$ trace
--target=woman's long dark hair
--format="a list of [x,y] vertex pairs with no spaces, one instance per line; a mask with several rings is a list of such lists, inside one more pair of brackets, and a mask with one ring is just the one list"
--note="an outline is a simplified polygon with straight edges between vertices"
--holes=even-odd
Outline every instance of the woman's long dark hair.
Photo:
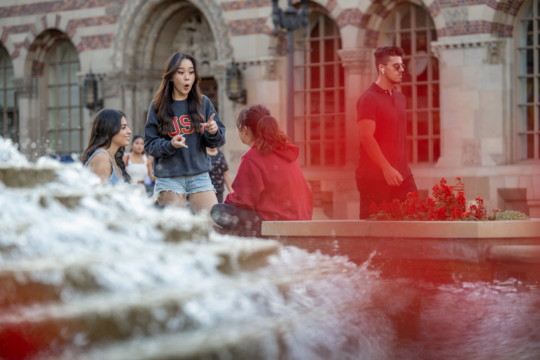
[[258,152],[262,155],[265,155],[273,151],[278,147],[282,150],[285,150],[290,140],[284,132],[280,130],[277,120],[272,116],[270,112],[265,106],[258,104],[246,107],[239,114],[236,124],[239,130],[245,127],[250,129],[255,139]]
[[187,98],[188,115],[196,132],[202,133],[203,129],[201,124],[205,121],[199,110],[202,105],[202,99],[199,87],[200,78],[198,71],[198,62],[191,56],[180,52],[173,55],[167,60],[161,84],[154,98],[154,109],[156,112],[158,120],[158,131],[160,135],[165,136],[172,130],[172,121],[174,117],[173,104],[173,92],[174,86],[172,78],[179,68],[182,60],[185,59],[190,60],[193,64],[195,75],[195,80]]
[[[121,119],[126,116],[123,112],[113,109],[103,109],[97,113],[93,122],[89,143],[83,154],[81,162],[85,164],[92,154],[100,147],[109,148],[111,145],[113,137],[121,131]],[[121,170],[124,181],[129,183],[131,179],[130,175],[126,172],[123,157],[125,149],[124,147],[120,147],[115,155],[115,160],[116,164]]]

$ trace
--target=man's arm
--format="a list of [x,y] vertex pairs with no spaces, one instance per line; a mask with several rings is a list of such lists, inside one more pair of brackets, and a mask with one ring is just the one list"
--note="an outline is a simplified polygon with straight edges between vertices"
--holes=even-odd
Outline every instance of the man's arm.
[[384,156],[378,144],[373,135],[375,131],[376,125],[375,121],[367,119],[357,121],[358,125],[361,144],[364,146],[368,155],[375,164],[381,168],[388,185],[393,186],[399,186],[403,181],[403,177],[397,170],[393,168]]

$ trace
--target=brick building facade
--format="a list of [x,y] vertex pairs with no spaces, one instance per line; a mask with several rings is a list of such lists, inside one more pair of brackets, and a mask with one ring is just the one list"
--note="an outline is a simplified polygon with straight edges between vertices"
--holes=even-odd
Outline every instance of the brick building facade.
[[[295,125],[294,140],[301,148],[300,162],[316,196],[316,217],[357,218],[359,197],[355,187],[354,172],[358,159],[358,141],[355,104],[359,96],[376,78],[373,53],[377,46],[397,44],[406,50],[407,71],[401,89],[408,99],[408,130],[409,160],[423,197],[439,178],[463,177],[470,200],[482,196],[490,208],[518,209],[540,218],[540,42],[539,23],[540,13],[531,0],[412,0],[319,0],[312,1],[307,38],[297,35],[295,58]],[[204,86],[229,130],[224,150],[234,174],[245,149],[238,139],[234,123],[242,105],[231,102],[225,95],[225,74],[232,59],[238,62],[243,72],[248,103],[263,103],[274,113],[285,130],[286,92],[286,61],[280,48],[285,42],[285,34],[272,35],[271,0],[54,0],[4,0],[0,6],[0,134],[13,138],[30,157],[51,153],[61,154],[80,153],[87,143],[93,115],[82,106],[81,83],[90,70],[101,78],[100,94],[106,107],[123,109],[134,132],[142,133],[149,104],[160,82],[164,62],[175,50],[191,53],[199,60]],[[288,1],[280,0],[283,9]]]

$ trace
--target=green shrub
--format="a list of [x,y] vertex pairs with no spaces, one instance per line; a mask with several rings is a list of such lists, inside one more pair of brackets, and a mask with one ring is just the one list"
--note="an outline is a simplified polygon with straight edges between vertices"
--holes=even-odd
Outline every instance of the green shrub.
[[496,220],[530,220],[530,218],[525,214],[521,212],[517,211],[505,211],[503,212],[498,212],[496,215]]

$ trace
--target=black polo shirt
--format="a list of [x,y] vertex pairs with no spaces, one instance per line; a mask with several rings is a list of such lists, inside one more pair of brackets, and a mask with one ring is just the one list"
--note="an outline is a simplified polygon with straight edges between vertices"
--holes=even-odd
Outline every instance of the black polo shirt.
[[[393,90],[392,95],[374,83],[361,95],[356,105],[357,111],[357,121],[364,120],[371,120],[375,121],[376,125],[374,136],[383,154],[392,167],[400,173],[404,179],[411,174],[407,161],[406,124],[407,126],[406,106],[406,99],[404,95],[397,90]],[[362,143],[360,146],[360,157],[359,166],[356,171],[356,179],[384,179],[383,173],[380,167],[373,162],[367,153]]]

